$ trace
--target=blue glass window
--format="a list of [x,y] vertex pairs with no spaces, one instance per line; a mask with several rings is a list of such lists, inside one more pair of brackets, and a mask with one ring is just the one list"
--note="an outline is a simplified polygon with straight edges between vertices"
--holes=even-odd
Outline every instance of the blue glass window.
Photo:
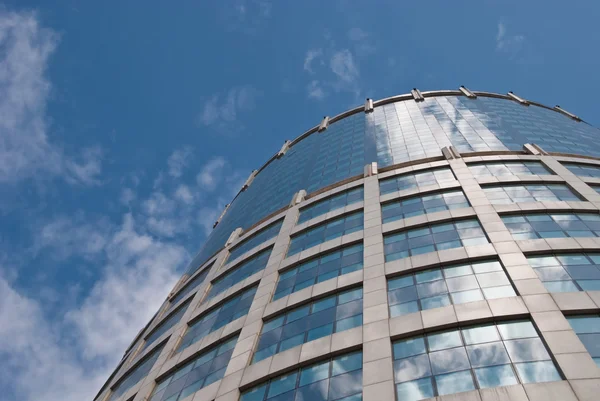
[[256,286],[246,290],[241,293],[223,301],[210,310],[201,315],[199,319],[189,325],[188,329],[177,349],[178,352],[201,339],[210,333],[243,316],[247,314],[252,303],[257,288]]
[[447,191],[402,199],[384,203],[381,207],[383,223],[415,216],[447,210],[469,207],[470,205],[462,190]]
[[594,253],[571,253],[567,254],[554,254],[530,256],[527,260],[549,292],[600,291],[600,254]]
[[440,268],[421,271],[388,279],[388,296],[390,315],[393,317],[428,309],[486,299],[493,299],[497,298],[515,296],[516,294],[499,261],[486,261],[469,264],[461,264]]
[[402,231],[384,236],[384,242],[385,260],[390,261],[430,252],[466,246],[485,244],[489,242],[477,219],[464,220],[445,223],[431,224],[426,226]]
[[235,267],[231,268],[229,271],[212,282],[211,288],[203,302],[204,303],[208,301],[217,295],[243,280],[264,269],[266,266],[272,250],[272,248],[269,248],[258,253],[247,259],[246,259]]
[[150,401],[174,401],[181,400],[207,386],[221,379],[224,375],[237,341],[237,336],[225,342],[214,346],[205,351],[188,362],[158,382],[151,395]]
[[352,272],[363,268],[363,243],[345,247],[339,250],[327,253],[293,268],[280,273],[278,283],[273,298],[275,300],[302,289],[338,276]]
[[565,167],[569,170],[574,174],[578,176],[589,177],[600,177],[600,166],[590,165],[591,164],[568,163],[562,163],[564,167]]
[[344,235],[363,230],[363,211],[356,212],[337,218],[328,221],[303,231],[295,235],[291,239],[287,255],[290,256],[309,248]]
[[588,352],[598,366],[600,367],[600,315],[580,315],[578,316],[568,316],[567,319],[575,332],[586,348]]
[[334,400],[339,401],[362,401],[362,351],[346,354],[275,377],[244,392],[241,396],[240,401],[310,401]]
[[364,197],[363,188],[359,187],[342,192],[315,202],[306,207],[301,209],[298,220],[298,224],[300,224],[311,219],[322,215],[329,212],[363,200]]
[[197,275],[186,283],[182,289],[177,293],[169,300],[170,304],[170,308],[174,307],[177,303],[183,299],[190,293],[194,290],[201,284],[203,283],[207,276],[213,264],[211,264],[204,269],[201,273]]
[[530,321],[524,320],[466,327],[449,331],[439,332],[413,338],[393,342],[394,370],[397,396],[398,400],[409,401],[479,389],[523,383],[558,381],[561,377],[542,341]]
[[306,342],[362,325],[362,313],[363,309],[362,296],[362,288],[357,288],[311,302],[293,309],[285,313],[265,321],[253,360],[253,363]]
[[112,393],[108,401],[112,401],[118,399],[150,372],[154,364],[158,358],[165,344],[163,344],[150,352],[145,358],[126,374],[123,377],[112,389]]
[[526,185],[512,185],[485,187],[482,188],[488,198],[492,204],[511,204],[521,202],[552,201],[579,201],[582,199],[576,194],[565,184],[528,184]]
[[228,259],[229,261],[233,261],[248,251],[276,236],[279,232],[283,221],[282,219],[278,221],[273,223],[257,232],[250,237],[244,240],[238,245],[231,249],[229,258]]
[[181,305],[178,309],[165,319],[145,338],[145,343],[143,349],[145,349],[165,333],[179,322],[187,310],[192,300],[188,300],[185,304]]
[[381,195],[393,192],[405,190],[414,188],[418,188],[436,184],[438,185],[450,182],[454,182],[457,180],[449,167],[443,167],[435,169],[419,171],[419,172],[404,174],[380,180],[380,193]]
[[534,161],[514,162],[510,162],[490,162],[469,164],[469,168],[471,172],[475,177],[484,176],[499,176],[522,175],[553,175],[553,173],[549,170],[540,162]]
[[600,236],[600,215],[593,213],[536,213],[534,214],[512,215],[501,216],[503,221],[515,240],[543,238],[589,237],[596,237]]

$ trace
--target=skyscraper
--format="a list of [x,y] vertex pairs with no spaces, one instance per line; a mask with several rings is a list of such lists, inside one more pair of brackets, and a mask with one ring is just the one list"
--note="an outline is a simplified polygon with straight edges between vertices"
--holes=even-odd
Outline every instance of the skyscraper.
[[325,116],[318,125],[283,146],[264,166],[253,172],[217,221],[214,230],[156,315],[132,342],[121,362],[98,395],[96,401],[152,401],[415,400],[435,397],[439,400],[598,400],[600,390],[600,131],[558,106],[551,108],[515,95],[471,91],[461,86],[458,90],[422,92],[416,89],[404,95],[373,101],[331,118]]

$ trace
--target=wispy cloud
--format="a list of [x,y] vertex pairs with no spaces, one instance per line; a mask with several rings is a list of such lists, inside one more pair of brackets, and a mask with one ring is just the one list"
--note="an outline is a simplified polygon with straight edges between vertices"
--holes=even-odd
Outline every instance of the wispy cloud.
[[264,28],[265,24],[270,18],[272,14],[273,2],[270,0],[223,0],[220,4],[219,13],[223,21],[226,28],[231,31],[238,31],[245,34],[252,35],[256,34]]
[[197,182],[199,186],[203,189],[208,191],[212,191],[215,189],[223,174],[223,168],[225,167],[226,163],[225,159],[221,157],[217,157],[208,161],[197,176]]
[[314,72],[311,65],[314,60],[321,57],[322,55],[322,49],[311,49],[309,50],[308,50],[305,56],[304,63],[304,70],[312,74],[314,74]]
[[188,166],[193,153],[191,146],[184,146],[183,148],[175,150],[171,155],[167,161],[168,165],[168,171],[170,176],[175,178],[179,178],[183,174],[183,170]]
[[325,97],[325,93],[322,87],[320,82],[318,80],[314,80],[309,83],[307,87],[308,97],[316,99],[321,100]]
[[330,66],[332,71],[342,82],[350,84],[355,83],[359,76],[359,71],[355,63],[354,58],[351,52],[347,49],[343,49],[334,53],[330,60]]
[[82,150],[80,155],[77,159],[65,160],[65,167],[70,174],[66,175],[65,179],[72,184],[78,183],[90,186],[102,184],[99,176],[101,175],[102,169],[103,149],[98,146],[87,148]]
[[376,52],[376,48],[374,42],[371,38],[370,34],[364,30],[358,27],[354,27],[348,31],[347,35],[350,40],[353,44],[356,54],[360,57],[365,57],[370,55]]
[[504,23],[500,22],[497,24],[496,43],[496,51],[506,54],[510,59],[514,59],[518,56],[522,49],[526,38],[523,34],[509,35],[507,33],[507,29]]
[[255,108],[257,99],[261,96],[261,92],[250,85],[231,88],[227,93],[216,94],[206,101],[198,118],[199,124],[209,127],[222,134],[236,134],[243,130],[244,126],[239,119],[239,115],[251,111]]

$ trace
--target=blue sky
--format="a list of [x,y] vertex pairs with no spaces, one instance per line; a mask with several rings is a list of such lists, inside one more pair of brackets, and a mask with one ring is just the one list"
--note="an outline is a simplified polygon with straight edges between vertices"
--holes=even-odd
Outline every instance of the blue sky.
[[557,103],[597,126],[600,59],[596,51],[600,38],[596,19],[600,6],[593,2],[523,1],[403,2],[224,0],[217,2],[104,1],[100,2],[17,0],[0,5],[0,337],[0,394],[3,401],[78,401],[93,398],[135,334],[155,312],[193,254],[198,250],[225,203],[229,202],[252,169],[257,168],[288,139],[292,139],[318,123],[323,115],[333,115],[364,102],[364,97],[381,98],[411,90],[455,89],[462,84],[472,89],[515,93],[553,106]]

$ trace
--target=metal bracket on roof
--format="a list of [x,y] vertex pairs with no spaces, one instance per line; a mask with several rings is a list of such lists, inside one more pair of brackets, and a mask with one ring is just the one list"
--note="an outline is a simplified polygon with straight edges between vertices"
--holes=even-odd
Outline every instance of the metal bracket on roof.
[[444,157],[448,160],[458,159],[462,157],[458,150],[452,146],[447,146],[449,147],[443,147],[442,146],[441,151]]
[[323,119],[320,124],[318,130],[318,132],[321,132],[327,129],[329,124],[329,116],[324,116]]
[[305,190],[301,190],[294,194],[294,195],[290,204],[290,206],[293,206],[298,204],[302,202],[305,198],[307,194]]
[[232,232],[227,240],[225,245],[226,247],[230,245],[240,237],[243,231],[244,230],[240,227],[238,227]]
[[458,150],[453,146],[450,146],[449,149],[450,151],[453,155],[455,159],[458,159],[462,157]]
[[252,172],[246,181],[243,185],[241,191],[245,191],[251,184],[256,176],[258,172],[258,170],[253,170]]
[[553,109],[571,118],[576,121],[581,122],[582,120],[577,116],[563,109],[558,105],[556,105]]
[[369,98],[367,98],[365,102],[364,111],[366,113],[372,112],[374,111],[374,107],[373,100]]
[[530,103],[527,100],[520,97],[516,95],[511,91],[510,90],[507,94],[507,96],[523,105],[528,106],[529,106]]
[[378,173],[378,166],[377,162],[372,162],[372,163],[365,165],[364,172],[364,176],[365,178],[368,177],[379,174]]
[[224,209],[217,220],[213,225],[213,229],[218,225],[224,216],[228,209],[230,205],[230,203],[227,203]]
[[420,101],[424,101],[424,98],[421,92],[417,88],[413,88],[411,91],[411,93],[415,101],[419,102]]
[[474,99],[478,97],[475,94],[465,87],[461,85],[459,88],[460,91],[467,97],[471,99]]
[[280,158],[288,151],[290,147],[291,142],[292,141],[286,140],[278,153],[276,157],[279,158]]
[[533,155],[547,155],[547,151],[546,153],[542,148],[535,144],[531,144],[528,143],[524,144],[523,149],[526,153]]

